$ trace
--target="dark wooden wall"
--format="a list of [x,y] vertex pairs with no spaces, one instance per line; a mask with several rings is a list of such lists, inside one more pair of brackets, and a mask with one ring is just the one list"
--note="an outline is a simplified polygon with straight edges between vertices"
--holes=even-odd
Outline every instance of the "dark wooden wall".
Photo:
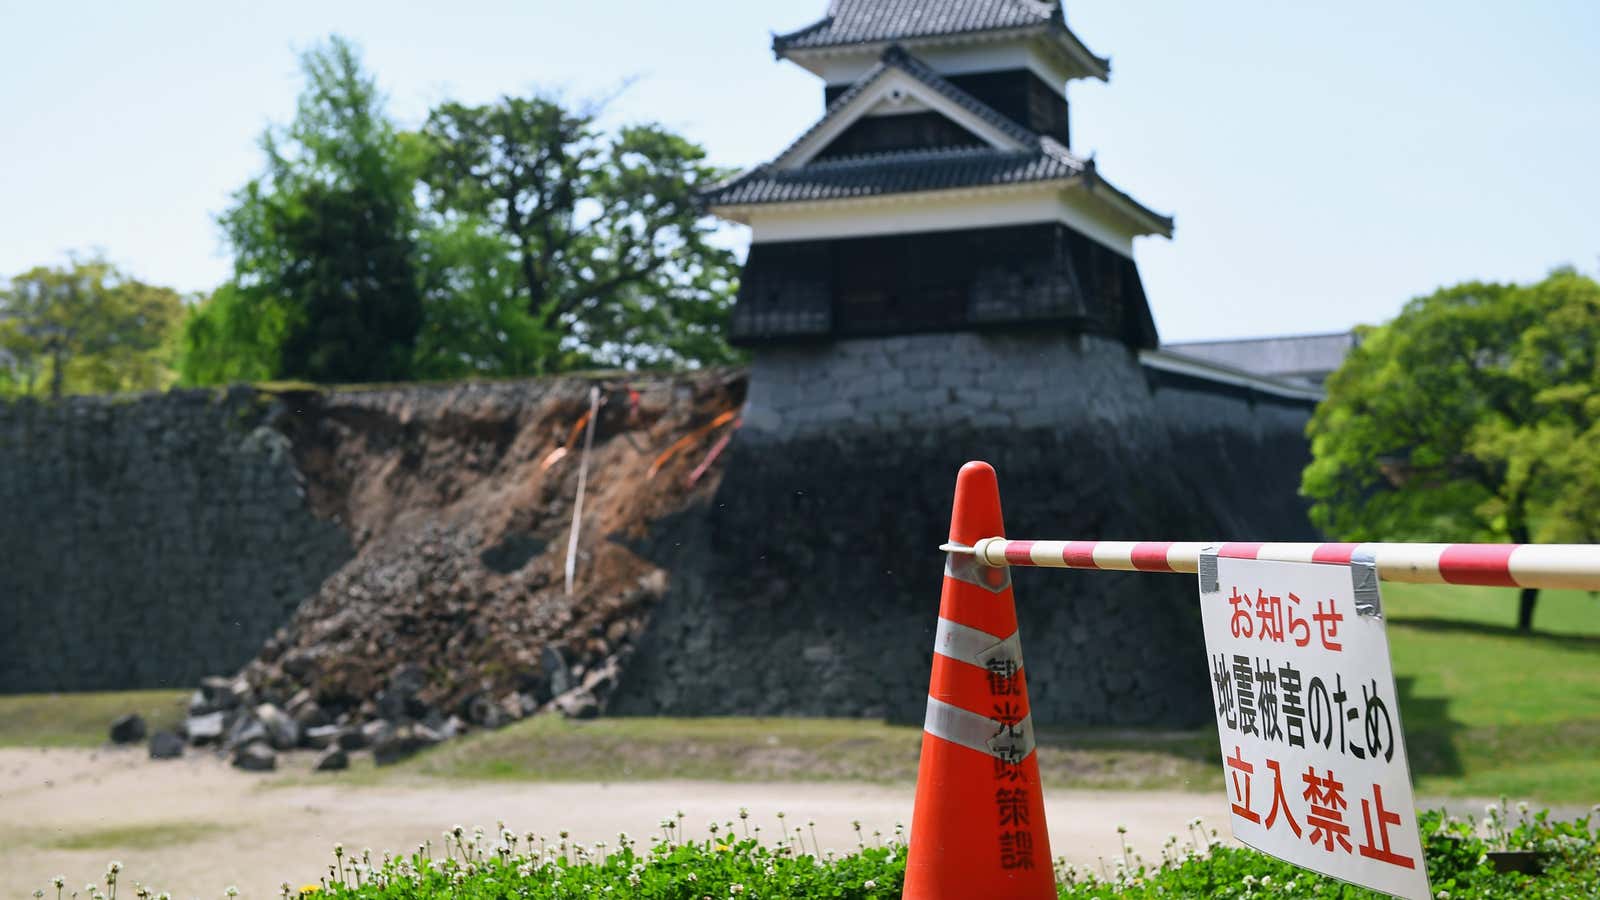
[[1156,346],[1154,325],[1134,262],[1062,224],[1043,224],[842,239],[755,244],[750,249],[733,318],[732,340],[745,345],[802,338],[902,334],[1045,323],[1114,337],[1134,347]]

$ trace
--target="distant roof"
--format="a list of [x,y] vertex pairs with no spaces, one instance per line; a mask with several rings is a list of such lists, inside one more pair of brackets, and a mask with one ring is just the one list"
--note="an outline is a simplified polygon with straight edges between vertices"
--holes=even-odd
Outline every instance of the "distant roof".
[[1028,30],[1054,37],[1096,77],[1105,78],[1109,72],[1110,60],[1095,55],[1068,29],[1058,0],[832,0],[825,18],[795,32],[773,36],[773,50],[780,57],[796,51],[984,34],[1006,31]]
[[1147,217],[1156,231],[1170,235],[1174,220],[1148,209],[1099,177],[1093,160],[1078,157],[1053,138],[1036,133],[960,89],[898,45],[888,47],[877,65],[830,105],[824,117],[778,156],[780,161],[820,129],[844,115],[853,102],[891,70],[907,74],[1022,145],[1022,149],[956,148],[887,152],[810,162],[800,167],[758,166],[708,190],[702,197],[712,207],[833,200],[974,187],[993,187],[1081,178],[1089,187],[1109,191]]
[[1295,379],[1318,384],[1340,366],[1358,341],[1352,331],[1334,333],[1228,340],[1171,343],[1161,346],[1163,351],[1228,366],[1253,373]]

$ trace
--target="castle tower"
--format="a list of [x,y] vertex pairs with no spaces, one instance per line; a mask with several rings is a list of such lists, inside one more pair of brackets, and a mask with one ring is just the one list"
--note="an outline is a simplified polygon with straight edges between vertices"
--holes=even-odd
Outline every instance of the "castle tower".
[[[824,82],[825,114],[774,159],[721,185],[707,196],[714,213],[752,228],[752,243],[733,317],[732,339],[755,352],[749,425],[788,434],[878,415],[880,404],[848,408],[836,398],[816,409],[789,394],[798,382],[816,382],[820,366],[845,379],[878,368],[917,369],[877,352],[918,345],[936,356],[982,354],[972,335],[1088,336],[1132,350],[1155,348],[1156,331],[1133,257],[1134,237],[1172,234],[1173,219],[1153,212],[1101,177],[1094,161],[1071,152],[1067,84],[1076,78],[1108,78],[1109,61],[1092,53],[1068,27],[1057,0],[833,0],[825,19],[773,40],[775,54],[812,72]],[[939,334],[969,336],[887,344],[863,339]],[[877,360],[853,367],[849,361],[864,354]],[[897,408],[915,412],[902,396]]]
[[[923,721],[932,638],[929,603],[943,580],[937,548],[949,532],[949,478],[968,459],[990,460],[1002,478],[1007,524],[1017,534],[1140,540],[1161,535],[1270,535],[1278,541],[1311,538],[1296,490],[1308,453],[1303,431],[1317,393],[1243,369],[1262,362],[1256,349],[1216,351],[1221,362],[1161,350],[1132,253],[1135,237],[1172,234],[1172,222],[1115,188],[1070,147],[1066,86],[1076,78],[1107,78],[1108,66],[1068,29],[1057,0],[834,0],[824,20],[773,40],[775,52],[823,80],[825,115],[774,159],[711,190],[710,208],[754,231],[731,328],[752,356],[744,419],[703,524],[674,526],[653,559],[674,576],[612,709],[626,714],[883,716]],[[1035,720],[1065,725],[1201,725],[1209,696],[1193,584],[1166,576],[1017,571],[1029,600],[1016,611],[1029,642],[1028,695]]]

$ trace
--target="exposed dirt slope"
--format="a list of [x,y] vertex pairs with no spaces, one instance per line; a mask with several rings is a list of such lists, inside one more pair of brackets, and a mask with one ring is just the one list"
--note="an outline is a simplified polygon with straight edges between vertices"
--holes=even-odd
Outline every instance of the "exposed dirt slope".
[[[692,375],[598,379],[567,378],[420,389],[285,394],[275,425],[289,434],[313,509],[346,525],[357,547],[354,558],[325,582],[236,679],[208,679],[191,710],[194,715],[223,714],[221,743],[324,744],[425,744],[471,726],[492,727],[552,705],[575,717],[600,713],[668,575],[628,549],[658,519],[714,491],[720,469],[703,465],[731,428],[745,388],[743,373],[716,371]],[[595,424],[572,594],[565,593],[563,573],[592,386],[600,386],[603,403]]]

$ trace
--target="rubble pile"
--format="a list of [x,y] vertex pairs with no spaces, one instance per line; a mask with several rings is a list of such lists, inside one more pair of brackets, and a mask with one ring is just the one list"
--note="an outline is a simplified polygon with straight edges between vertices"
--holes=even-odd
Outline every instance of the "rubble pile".
[[[319,769],[343,768],[352,752],[370,752],[381,765],[473,729],[492,729],[547,710],[582,719],[602,714],[669,575],[635,552],[652,522],[710,495],[745,386],[743,373],[712,371],[685,375],[456,385],[427,390],[284,394],[272,425],[288,435],[312,508],[350,531],[356,554],[312,595],[239,674],[203,679],[177,736],[191,745],[221,749],[242,769],[272,769],[281,750],[314,749]],[[565,591],[566,555],[594,385],[603,403],[594,419],[572,592]],[[174,755],[174,734],[159,733],[151,738],[152,754]]]

